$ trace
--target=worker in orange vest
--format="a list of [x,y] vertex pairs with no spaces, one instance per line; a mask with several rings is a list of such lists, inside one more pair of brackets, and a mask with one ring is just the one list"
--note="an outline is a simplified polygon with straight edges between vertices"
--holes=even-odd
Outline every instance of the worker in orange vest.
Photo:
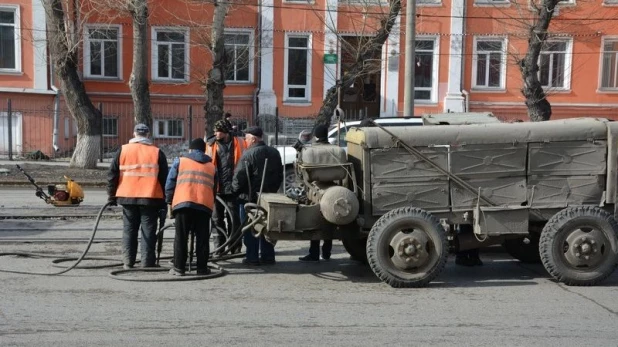
[[[207,145],[206,154],[210,156],[216,168],[219,184],[217,191],[220,198],[224,201],[232,215],[233,223],[237,229],[240,224],[238,198],[232,193],[232,182],[235,169],[246,147],[244,139],[240,137],[231,136],[230,122],[226,120],[219,120],[214,124],[215,136],[209,140]],[[226,230],[224,215],[225,207],[220,204],[215,204],[215,208],[213,212],[213,219],[217,228],[213,234],[213,238],[215,250],[215,256],[220,255],[224,250],[222,247],[226,240],[226,236],[220,229]],[[229,250],[233,253],[239,253],[242,246],[239,241],[237,246]],[[232,230],[228,230],[229,236],[232,236]]]
[[185,268],[187,257],[187,242],[190,232],[195,233],[196,241],[197,275],[204,275],[210,272],[207,265],[209,250],[209,227],[215,200],[216,184],[216,176],[215,167],[210,157],[205,154],[206,144],[200,137],[191,141],[188,154],[184,157],[176,158],[173,163],[168,175],[165,190],[166,202],[170,207],[171,213],[175,219],[175,226],[176,232],[174,242],[174,265],[169,274],[181,276],[185,274]]
[[168,171],[168,166],[165,154],[157,147],[153,145],[152,141],[149,137],[150,131],[146,124],[137,124],[134,129],[134,137],[117,152],[110,165],[108,177],[108,202],[112,205],[121,204],[123,208],[123,232],[122,247],[124,268],[128,269],[133,267],[136,261],[138,237],[138,232],[141,228],[141,245],[140,250],[142,267],[154,267],[156,262],[155,254],[157,223],[160,211],[165,209],[164,189]]

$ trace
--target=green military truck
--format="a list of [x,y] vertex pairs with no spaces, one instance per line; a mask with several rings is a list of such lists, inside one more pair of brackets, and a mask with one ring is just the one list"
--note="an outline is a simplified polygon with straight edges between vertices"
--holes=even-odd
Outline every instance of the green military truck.
[[[612,274],[618,262],[618,225],[613,217],[618,209],[617,196],[618,124],[601,119],[588,118],[534,123],[450,125],[423,127],[370,127],[350,129],[346,137],[348,153],[336,145],[308,146],[299,153],[296,168],[305,188],[305,196],[293,199],[281,194],[261,194],[260,202],[247,208],[254,231],[274,240],[341,239],[346,249],[354,258],[366,259],[378,278],[394,287],[419,287],[428,284],[444,269],[449,251],[470,249],[495,244],[504,244],[512,255],[523,261],[540,260],[554,279],[569,285],[595,285]],[[471,233],[456,233],[457,226],[468,225]]]

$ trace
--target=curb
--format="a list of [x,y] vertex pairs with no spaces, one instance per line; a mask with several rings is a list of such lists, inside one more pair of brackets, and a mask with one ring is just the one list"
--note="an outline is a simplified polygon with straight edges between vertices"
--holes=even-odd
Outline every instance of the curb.
[[[21,188],[26,187],[35,187],[31,183],[22,181],[16,181],[18,180],[12,181],[9,180],[5,181],[0,181],[0,187],[17,187]],[[94,181],[79,181],[73,180],[77,183],[82,187],[91,187],[102,188],[107,187],[108,182]],[[37,185],[42,188],[46,189],[47,185],[54,184],[56,185],[61,184],[66,184],[66,182],[54,182],[40,181],[36,181]]]

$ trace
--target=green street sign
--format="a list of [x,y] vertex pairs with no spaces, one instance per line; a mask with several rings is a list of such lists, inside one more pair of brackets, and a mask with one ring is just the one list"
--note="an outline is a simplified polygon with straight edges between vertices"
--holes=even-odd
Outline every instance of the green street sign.
[[337,62],[337,55],[335,54],[324,54],[324,59],[323,57],[324,64],[336,64]]

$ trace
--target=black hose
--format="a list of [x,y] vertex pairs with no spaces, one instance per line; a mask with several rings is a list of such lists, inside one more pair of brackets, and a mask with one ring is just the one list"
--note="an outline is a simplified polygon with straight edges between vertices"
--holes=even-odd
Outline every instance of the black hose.
[[187,281],[209,279],[220,277],[227,273],[223,268],[218,265],[214,264],[207,267],[216,270],[208,274],[200,275],[195,275],[173,276],[157,278],[145,278],[129,277],[119,276],[120,274],[134,272],[168,272],[170,268],[143,268],[125,269],[113,270],[108,275],[109,277],[117,280],[137,282],[160,282],[183,281]]
[[[97,216],[94,227],[93,227],[91,236],[85,249],[76,261],[70,266],[60,271],[51,273],[35,272],[30,272],[11,270],[0,269],[0,272],[17,274],[36,275],[51,276],[60,275],[65,273],[77,267],[80,262],[85,259],[88,252],[94,240],[98,227],[101,218],[103,213],[110,203],[108,202],[101,208]],[[12,253],[0,253],[0,256],[13,255],[31,256],[36,258],[37,257],[41,257],[41,254],[31,253],[23,253],[17,254],[17,251]]]

